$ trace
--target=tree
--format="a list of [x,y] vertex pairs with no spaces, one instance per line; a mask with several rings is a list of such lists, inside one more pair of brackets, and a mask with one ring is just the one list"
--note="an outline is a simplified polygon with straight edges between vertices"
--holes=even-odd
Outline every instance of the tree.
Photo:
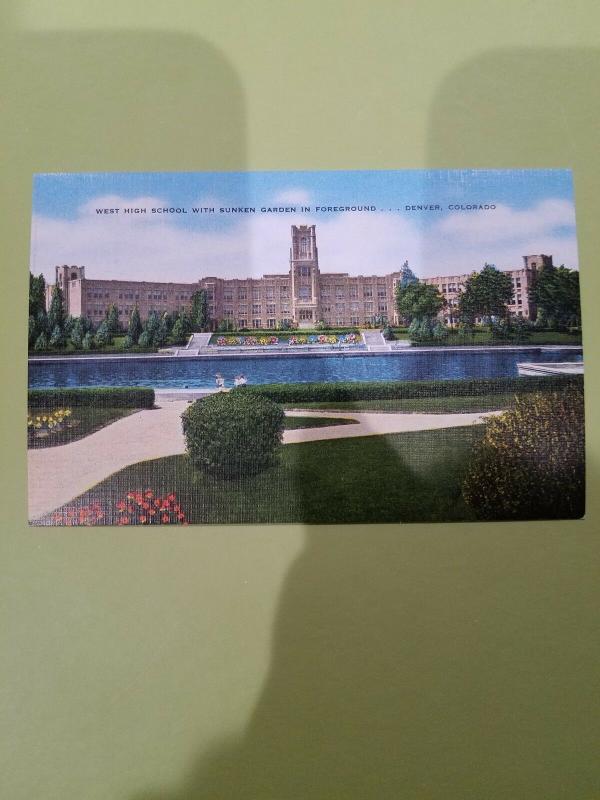
[[75,349],[81,349],[83,341],[83,338],[86,332],[84,328],[84,323],[81,317],[75,319],[70,333],[70,340],[72,344]]
[[199,289],[192,294],[191,303],[191,317],[193,329],[201,331],[205,329],[208,325],[209,318],[208,315],[208,297],[206,291],[202,289]]
[[62,331],[65,320],[65,314],[63,296],[62,292],[59,286],[57,284],[53,286],[50,306],[47,317],[49,329],[53,331],[57,325]]
[[417,283],[418,279],[412,271],[409,266],[408,261],[405,261],[401,268],[400,273],[400,284],[401,288],[405,288],[409,285],[413,283]]
[[174,324],[171,331],[170,339],[173,344],[179,344],[184,342],[190,334],[192,327],[190,317],[183,311],[181,311]]
[[111,304],[107,310],[106,315],[106,320],[108,328],[111,334],[117,334],[121,332],[121,324],[119,318],[119,314],[118,309],[115,304]]
[[111,333],[109,329],[108,324],[105,319],[99,326],[97,330],[94,338],[94,342],[97,347],[105,347],[110,346],[113,342]]
[[472,275],[467,279],[464,290],[459,299],[459,312],[462,319],[473,323],[476,317],[480,317],[489,322],[493,316],[506,317],[508,312],[507,305],[511,300],[513,292],[512,283],[510,276],[498,270],[492,265],[486,263],[481,271]]
[[42,331],[39,335],[35,342],[34,349],[37,351],[44,351],[48,349],[48,340],[46,334]]
[[137,344],[143,329],[140,316],[139,310],[137,305],[135,305],[131,313],[128,326],[128,336],[132,339],[133,344]]
[[45,297],[45,290],[46,286],[43,273],[36,277],[30,271],[29,282],[29,315],[36,317],[40,311],[45,315],[46,314]]
[[38,328],[35,316],[30,314],[28,320],[28,346],[31,347],[35,342],[39,334],[38,332]]
[[169,328],[167,316],[166,312],[161,318],[159,325],[153,337],[153,346],[160,347],[166,344],[169,334]]
[[50,346],[52,347],[59,348],[64,346],[65,342],[63,331],[59,325],[55,325],[52,331],[50,339]]
[[562,265],[558,267],[544,267],[538,274],[536,281],[530,295],[531,300],[537,305],[541,317],[545,322],[547,326],[562,329],[569,327],[579,327],[581,322],[579,275],[578,270],[571,270]]
[[[158,334],[160,327],[160,321],[156,312],[155,311],[151,311],[144,326],[143,332],[139,340],[139,344],[145,347],[155,346],[155,341],[158,336]],[[144,342],[142,345],[142,335],[143,337]]]
[[399,315],[411,322],[415,319],[434,319],[445,305],[445,300],[435,286],[417,282],[408,283],[404,288],[399,283],[396,288],[396,304]]
[[89,350],[93,349],[94,343],[94,337],[90,331],[88,331],[83,338],[82,345],[83,350]]

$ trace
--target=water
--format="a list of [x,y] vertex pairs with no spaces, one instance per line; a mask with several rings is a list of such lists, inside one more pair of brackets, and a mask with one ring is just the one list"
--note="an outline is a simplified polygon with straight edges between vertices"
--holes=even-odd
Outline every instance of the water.
[[582,350],[556,350],[528,348],[519,350],[451,351],[410,351],[397,354],[377,356],[310,356],[296,357],[282,356],[239,358],[224,356],[197,359],[175,358],[104,360],[76,360],[30,362],[29,367],[29,387],[149,386],[157,389],[176,388],[215,388],[215,373],[220,372],[225,378],[227,387],[232,386],[234,377],[242,371],[250,384],[323,381],[416,380],[518,376],[517,362],[535,362],[582,361]]

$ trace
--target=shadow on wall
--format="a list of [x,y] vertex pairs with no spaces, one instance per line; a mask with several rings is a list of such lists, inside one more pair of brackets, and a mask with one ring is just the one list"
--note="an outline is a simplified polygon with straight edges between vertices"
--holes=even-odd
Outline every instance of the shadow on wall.
[[[586,645],[581,633],[593,623],[580,617],[584,599],[571,577],[578,574],[583,587],[593,580],[588,559],[560,535],[561,524],[529,523],[526,539],[511,524],[438,525],[434,531],[414,526],[349,526],[346,530],[308,527],[305,548],[290,570],[281,595],[275,626],[270,673],[252,718],[237,742],[219,745],[203,756],[177,791],[139,793],[134,800],[316,800],[382,798],[550,798],[591,796],[597,783],[591,708],[584,682],[569,677],[578,675]],[[519,52],[491,53],[451,75],[442,86],[431,115],[430,167],[590,166],[578,163],[584,137],[590,137],[595,105],[593,81],[581,86],[582,60],[590,77],[598,74],[599,60],[596,52]],[[394,471],[395,453],[389,452],[389,469]]]

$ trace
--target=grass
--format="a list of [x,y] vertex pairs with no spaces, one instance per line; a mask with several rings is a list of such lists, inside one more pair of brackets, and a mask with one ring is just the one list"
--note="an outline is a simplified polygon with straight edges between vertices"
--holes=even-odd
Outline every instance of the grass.
[[466,336],[451,332],[445,340],[413,343],[414,347],[423,346],[429,347],[436,346],[472,346],[476,345],[497,346],[506,346],[510,345],[518,346],[561,345],[581,345],[582,341],[581,334],[558,331],[532,331],[528,337],[518,341],[514,340],[502,340],[494,339],[489,331],[477,331],[471,336]]
[[286,430],[321,427],[351,424],[358,422],[354,419],[334,417],[315,417],[285,416],[284,426]]
[[[50,432],[47,436],[37,437],[28,433],[28,448],[35,449],[52,447],[69,443],[85,437],[121,418],[128,416],[138,410],[130,408],[113,408],[86,406],[72,407],[72,414],[64,424],[63,429]],[[29,415],[33,417],[41,417],[52,414],[52,410],[36,409],[29,410]]]
[[303,410],[327,410],[398,413],[437,413],[482,412],[512,408],[515,403],[516,397],[515,393],[501,393],[479,396],[454,396],[423,398],[360,400],[353,401],[290,403],[285,405],[285,408]]
[[[261,474],[230,480],[195,470],[185,454],[135,464],[116,473],[67,506],[76,508],[100,501],[105,511],[104,523],[111,524],[118,518],[114,505],[130,491],[151,489],[158,495],[175,494],[190,523],[250,523],[303,522],[307,523],[412,522],[473,520],[474,516],[462,499],[461,487],[471,450],[483,434],[483,425],[457,428],[286,445],[281,448],[277,464]],[[37,524],[51,524],[49,515]]]

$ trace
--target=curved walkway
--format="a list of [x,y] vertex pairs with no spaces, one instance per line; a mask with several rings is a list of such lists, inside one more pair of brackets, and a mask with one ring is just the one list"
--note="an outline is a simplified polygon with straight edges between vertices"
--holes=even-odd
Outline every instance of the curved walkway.
[[[84,438],[62,446],[28,451],[28,513],[30,519],[38,518],[70,501],[120,469],[137,462],[184,453],[185,445],[180,416],[189,403],[177,399],[151,410],[143,410],[119,420]],[[289,430],[284,432],[283,440],[284,444],[362,436],[377,435],[463,426],[482,422],[491,413],[421,414],[340,412],[332,411],[298,411],[286,411],[289,416],[344,417],[356,420],[355,424]]]

